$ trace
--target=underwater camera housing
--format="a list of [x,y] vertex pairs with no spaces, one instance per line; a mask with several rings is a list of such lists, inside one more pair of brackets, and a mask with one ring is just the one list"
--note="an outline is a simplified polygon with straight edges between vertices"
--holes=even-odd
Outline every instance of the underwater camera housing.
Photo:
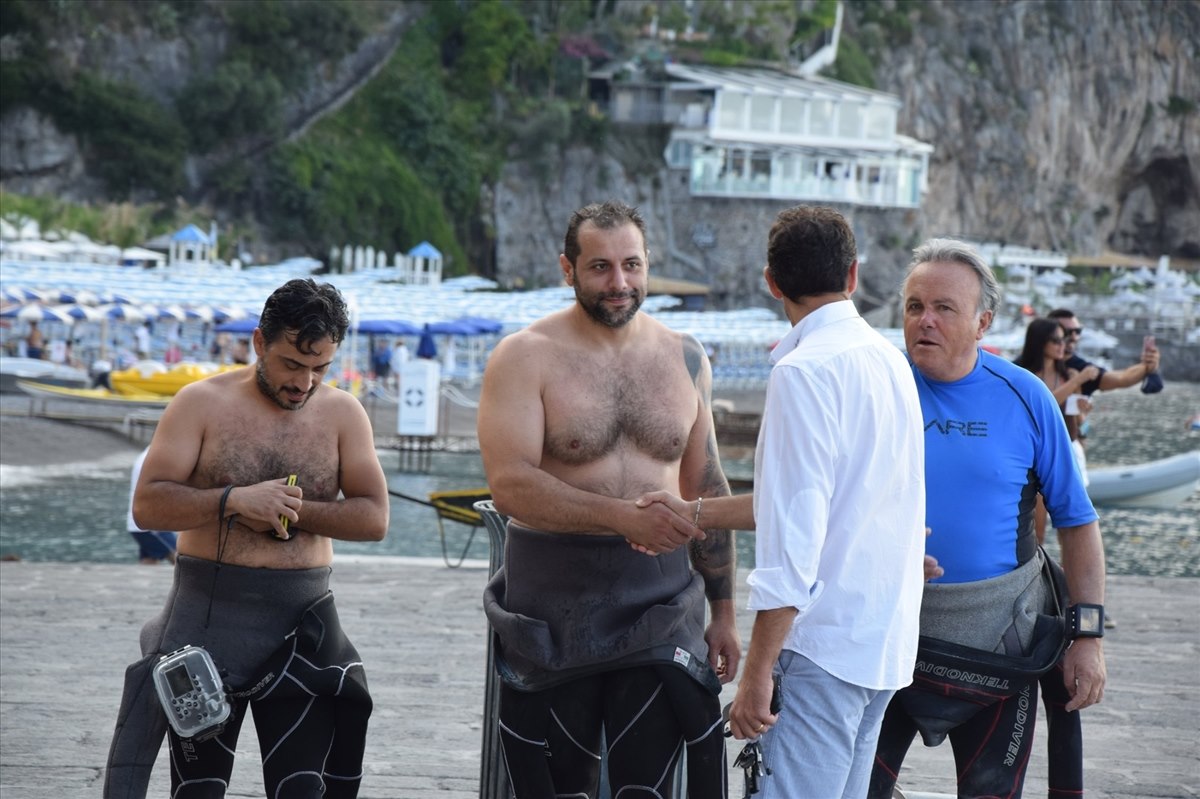
[[209,653],[204,648],[188,645],[163,657],[152,669],[153,682],[161,704],[174,731],[182,738],[200,741],[216,736],[223,730],[232,710],[223,682]]

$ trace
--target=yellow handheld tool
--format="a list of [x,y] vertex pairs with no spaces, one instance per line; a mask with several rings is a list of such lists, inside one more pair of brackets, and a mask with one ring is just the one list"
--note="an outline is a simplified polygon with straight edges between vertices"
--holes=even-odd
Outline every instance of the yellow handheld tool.
[[[287,534],[289,522],[289,518],[281,513],[280,520],[284,533],[282,536],[275,536],[283,540],[289,540],[290,536]],[[296,474],[290,474],[285,485],[292,486],[296,485],[297,476]]]

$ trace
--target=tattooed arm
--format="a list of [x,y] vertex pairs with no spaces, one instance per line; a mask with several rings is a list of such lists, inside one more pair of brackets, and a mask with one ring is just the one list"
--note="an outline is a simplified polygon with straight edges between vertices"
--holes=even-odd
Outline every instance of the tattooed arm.
[[[731,681],[737,673],[741,650],[735,622],[736,556],[732,529],[705,529],[705,538],[692,540],[689,546],[689,556],[694,567],[703,578],[712,616],[706,633],[710,662],[722,683]],[[681,495],[686,499],[730,496],[730,490],[720,463],[711,403],[712,378],[710,365],[699,342],[689,336],[684,338],[684,355],[696,387],[698,412],[681,465],[680,478]]]

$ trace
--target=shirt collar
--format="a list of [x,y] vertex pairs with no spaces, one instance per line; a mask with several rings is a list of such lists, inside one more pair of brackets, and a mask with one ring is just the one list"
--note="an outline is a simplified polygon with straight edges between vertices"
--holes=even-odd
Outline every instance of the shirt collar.
[[770,355],[770,363],[775,364],[799,345],[802,338],[825,326],[860,316],[851,299],[828,303],[809,313],[795,325],[773,348]]

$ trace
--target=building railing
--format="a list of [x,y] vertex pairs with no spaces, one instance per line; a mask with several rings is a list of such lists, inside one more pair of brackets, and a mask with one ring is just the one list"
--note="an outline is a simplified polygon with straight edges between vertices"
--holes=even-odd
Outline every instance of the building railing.
[[692,196],[787,199],[792,200],[819,200],[885,207],[915,208],[920,206],[920,193],[915,184],[906,192],[896,183],[861,180],[807,177],[796,180],[765,176],[744,177],[728,175],[711,178],[693,174],[690,186]]

